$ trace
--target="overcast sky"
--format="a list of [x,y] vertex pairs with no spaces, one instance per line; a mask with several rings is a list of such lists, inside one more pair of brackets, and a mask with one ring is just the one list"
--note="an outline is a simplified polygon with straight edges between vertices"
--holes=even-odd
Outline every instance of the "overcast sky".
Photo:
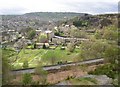
[[0,0],[0,14],[22,14],[32,12],[77,12],[81,13],[85,12],[83,13],[99,14],[110,13],[114,13],[118,12],[118,1],[120,0]]

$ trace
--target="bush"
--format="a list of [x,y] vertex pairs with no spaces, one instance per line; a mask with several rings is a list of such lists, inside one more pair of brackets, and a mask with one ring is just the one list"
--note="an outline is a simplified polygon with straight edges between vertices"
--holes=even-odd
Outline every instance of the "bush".
[[32,77],[31,74],[27,73],[25,74],[24,74],[22,79],[23,85],[30,85],[32,81]]
[[58,64],[62,64],[62,61],[58,62],[56,63]]
[[94,71],[90,71],[89,74],[102,75],[106,75],[111,78],[115,79],[117,77],[118,73],[118,72],[113,69],[115,68],[113,64],[105,64],[104,66],[100,66],[95,69]]
[[60,36],[60,33],[58,32],[53,33],[57,36]]

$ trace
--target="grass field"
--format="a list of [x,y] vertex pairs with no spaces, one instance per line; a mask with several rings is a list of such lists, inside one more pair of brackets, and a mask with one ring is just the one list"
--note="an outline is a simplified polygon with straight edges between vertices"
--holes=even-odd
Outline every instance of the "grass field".
[[27,60],[29,64],[29,67],[34,67],[39,63],[37,62],[41,62],[43,66],[46,65],[50,65],[54,64],[52,62],[53,60],[55,65],[56,64],[59,62],[73,62],[74,60],[74,56],[81,51],[78,49],[74,49],[76,50],[72,53],[68,52],[65,48],[65,50],[61,50],[60,47],[58,47],[54,50],[50,49],[27,49],[23,50],[23,48],[17,56],[16,54],[17,60],[17,61],[12,64],[15,68],[22,68],[22,66],[23,62]]

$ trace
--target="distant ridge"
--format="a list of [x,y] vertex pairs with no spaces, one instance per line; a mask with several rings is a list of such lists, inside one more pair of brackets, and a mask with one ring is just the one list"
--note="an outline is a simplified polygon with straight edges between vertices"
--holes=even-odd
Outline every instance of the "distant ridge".
[[42,21],[50,21],[48,20],[52,21],[56,21],[69,19],[73,18],[77,16],[84,16],[85,13],[81,13],[69,12],[30,12],[32,13],[27,13],[22,16],[29,17],[35,17],[41,20]]

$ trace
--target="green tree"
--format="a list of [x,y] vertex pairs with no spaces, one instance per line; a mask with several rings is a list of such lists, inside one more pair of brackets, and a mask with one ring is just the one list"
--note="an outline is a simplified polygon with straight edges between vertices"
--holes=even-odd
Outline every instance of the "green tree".
[[32,78],[31,74],[27,73],[23,75],[22,80],[23,85],[30,85],[32,82]]
[[77,20],[73,22],[73,25],[77,26],[75,27],[80,27],[87,26],[90,24],[88,23],[90,22],[86,21]]
[[10,81],[12,76],[11,73],[11,64],[9,63],[13,62],[9,60],[10,56],[12,58],[13,55],[16,55],[16,52],[14,50],[10,49],[0,49],[0,57],[1,55],[0,60],[3,60],[1,61],[2,65],[3,66],[0,66],[2,69],[2,71],[0,71],[0,74],[2,74],[2,84],[4,85],[9,84]]
[[102,40],[97,40],[93,41],[86,41],[82,42],[80,50],[81,50],[80,54],[80,58],[87,59],[98,58],[102,58],[105,50],[108,44],[108,43]]
[[28,33],[28,37],[31,41],[35,36],[36,34],[35,29],[34,31],[33,29],[29,31]]
[[109,40],[119,41],[118,40],[118,28],[114,26],[110,26],[108,27],[107,27],[104,29],[103,38]]
[[26,33],[26,36],[31,40],[35,37],[36,33],[35,29],[34,29],[31,27],[27,27],[25,30],[24,28],[22,32]]
[[60,32],[56,32],[54,33],[56,36],[60,36]]
[[4,54],[2,57],[2,81],[3,85],[8,84],[10,81],[10,68],[11,68],[9,63],[7,62],[9,62],[7,57],[4,57]]
[[119,54],[120,48],[116,45],[110,45],[105,49],[104,56],[105,60],[108,62],[112,63],[113,64],[117,64],[118,60],[118,58],[120,55]]
[[35,74],[37,74],[38,75],[40,79],[38,80],[41,82],[38,82],[42,85],[46,85],[47,81],[47,77],[48,73],[47,71],[43,70],[42,64],[40,62],[35,69]]
[[44,34],[40,34],[39,38],[39,42],[44,43],[48,41],[47,37],[48,36]]
[[95,35],[96,39],[104,39],[112,41],[111,40],[118,42],[118,28],[115,26],[109,26],[107,27],[106,27],[101,30],[96,30]]

